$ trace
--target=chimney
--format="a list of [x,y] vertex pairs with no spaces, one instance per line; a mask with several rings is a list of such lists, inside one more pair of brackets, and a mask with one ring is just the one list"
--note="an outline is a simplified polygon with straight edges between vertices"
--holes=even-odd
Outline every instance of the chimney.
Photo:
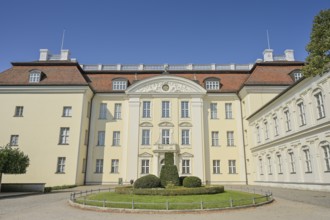
[[294,56],[294,50],[290,49],[288,49],[284,51],[286,60],[289,61],[295,61]]
[[274,61],[273,56],[273,50],[271,49],[265,49],[263,53],[264,57],[264,61]]
[[47,49],[40,49],[40,54],[39,61],[47,61],[51,55],[50,51]]
[[62,49],[61,51],[60,60],[70,60],[70,53],[68,49]]

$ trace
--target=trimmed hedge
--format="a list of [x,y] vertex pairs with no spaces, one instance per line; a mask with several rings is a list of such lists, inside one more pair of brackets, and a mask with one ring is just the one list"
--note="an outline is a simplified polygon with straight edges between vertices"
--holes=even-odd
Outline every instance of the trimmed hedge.
[[179,179],[179,186],[183,186],[183,180],[188,176],[180,176]]
[[156,188],[160,186],[160,180],[157,176],[150,174],[145,176],[144,176],[137,179],[134,183],[134,188]]
[[200,178],[195,176],[189,176],[185,178],[184,178],[183,182],[183,186],[185,187],[192,188],[197,187],[201,187],[202,183]]
[[224,186],[211,186],[195,188],[187,188],[179,187],[168,189],[161,188],[147,189],[134,189],[130,186],[125,186],[127,187],[117,187],[115,188],[115,192],[121,194],[132,194],[132,193],[136,195],[158,195],[167,196],[188,195],[193,195],[208,194],[212,194],[223,193],[224,191]]
[[179,186],[179,176],[177,168],[174,164],[174,154],[172,153],[167,153],[169,152],[165,153],[165,164],[162,168],[160,174],[161,185],[162,187],[166,187],[169,184],[176,186]]

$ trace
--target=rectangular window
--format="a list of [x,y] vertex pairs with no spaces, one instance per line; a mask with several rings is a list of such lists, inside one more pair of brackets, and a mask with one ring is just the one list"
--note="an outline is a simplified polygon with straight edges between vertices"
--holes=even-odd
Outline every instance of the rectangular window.
[[148,129],[143,129],[142,132],[142,145],[150,145],[150,130]]
[[260,171],[259,169],[260,175],[263,175],[263,163],[262,158],[259,158],[259,167]]
[[29,78],[29,82],[31,83],[35,83],[40,82],[41,77],[41,73],[30,73]]
[[272,175],[272,168],[271,157],[269,156],[267,157],[268,165],[268,174],[271,175]]
[[182,139],[182,145],[190,145],[190,134],[189,136],[190,131],[187,129],[183,129],[181,133]]
[[232,131],[227,131],[227,146],[234,146],[234,132]]
[[100,106],[99,119],[106,119],[107,117],[107,104],[105,103],[101,103]]
[[125,80],[115,80],[117,81],[113,81],[113,90],[126,90],[127,86],[127,81]]
[[98,140],[97,145],[100,146],[104,146],[105,144],[105,131],[98,131]]
[[219,90],[219,81],[206,81],[205,84],[206,90]]
[[103,173],[103,159],[96,159],[96,168],[95,173]]
[[69,144],[69,134],[70,128],[66,127],[62,127],[61,129],[60,127],[60,133],[59,144]]
[[72,107],[70,106],[64,106],[63,109],[62,117],[71,117],[72,115]]
[[170,130],[168,129],[162,129],[162,144],[170,144]]
[[291,151],[287,154],[289,154],[290,164],[290,169],[291,173],[295,173],[296,172],[295,163],[294,153]]
[[211,135],[212,137],[211,136],[212,140],[212,146],[219,146],[219,132],[217,131],[212,131]]
[[236,160],[230,160],[228,161],[229,163],[229,174],[236,174]]
[[113,131],[113,141],[112,145],[115,146],[119,146],[120,144],[120,131]]
[[149,101],[143,101],[143,116],[141,117],[146,118],[150,118],[151,116],[151,102]]
[[325,112],[323,100],[322,93],[320,92],[314,95],[314,96],[316,99],[317,108],[318,118],[321,119],[319,118],[324,118],[325,116]]
[[186,159],[183,159],[182,162],[182,174],[190,174],[190,160]]
[[24,107],[22,106],[16,106],[15,110],[14,117],[23,117],[23,111]]
[[114,119],[121,119],[121,109],[122,105],[119,103],[115,103],[114,115]]
[[18,146],[18,143],[19,135],[11,135],[10,138],[10,146]]
[[181,104],[181,118],[189,118],[189,102],[187,101],[182,101]]
[[232,103],[226,103],[225,105],[225,109],[226,119],[232,119],[233,118],[232,113]]
[[306,171],[307,173],[311,173],[312,172],[311,159],[310,153],[309,149],[304,149],[306,150],[303,150],[305,157]]
[[274,135],[277,136],[279,135],[279,129],[278,120],[277,116],[275,116],[273,117],[274,127]]
[[258,125],[256,128],[257,140],[257,142],[260,143],[261,141],[260,131],[260,127]]
[[58,157],[57,164],[57,168],[56,172],[59,173],[64,173],[65,171],[65,167],[66,157]]
[[220,174],[220,160],[213,160],[213,174]]
[[280,154],[277,154],[278,166],[278,173],[280,174],[284,173],[282,171],[282,159]]
[[83,159],[82,166],[82,173],[86,173],[86,159]]
[[170,116],[170,102],[168,101],[162,101],[162,118],[169,118]]
[[149,165],[149,161],[148,159],[144,159],[142,160],[141,161],[141,174],[149,174],[149,167],[150,169]]
[[119,160],[117,159],[112,159],[111,162],[111,173],[119,173]]
[[264,130],[265,134],[265,140],[269,139],[269,133],[268,126],[268,122],[266,121],[264,121],[264,126],[265,132]]
[[289,110],[286,110],[284,111],[285,117],[286,131],[291,131],[291,121],[290,114]]
[[304,107],[304,103],[302,102],[300,103],[298,103],[299,113],[300,124],[301,126],[306,125],[306,116]]
[[326,171],[330,171],[330,146],[328,145],[324,145],[326,146],[322,146],[322,147],[324,151],[324,156],[326,168]]
[[218,118],[217,113],[217,103],[210,103],[211,117],[211,119],[217,119]]

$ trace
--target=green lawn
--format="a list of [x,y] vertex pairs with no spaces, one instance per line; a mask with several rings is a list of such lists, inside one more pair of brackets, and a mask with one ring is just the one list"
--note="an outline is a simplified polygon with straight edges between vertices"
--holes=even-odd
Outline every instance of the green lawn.
[[77,199],[77,203],[86,203],[86,205],[102,206],[114,208],[132,208],[132,201],[134,201],[134,209],[167,209],[174,210],[181,209],[200,209],[202,205],[204,209],[219,208],[231,207],[230,199],[234,200],[233,201],[233,206],[237,206],[248,205],[253,204],[253,198],[256,198],[255,203],[265,202],[267,198],[258,198],[262,196],[260,195],[243,192],[233,191],[226,191],[223,193],[207,195],[197,195],[175,196],[155,196],[135,195],[119,194],[112,192],[107,192],[90,195],[85,198],[83,197]]

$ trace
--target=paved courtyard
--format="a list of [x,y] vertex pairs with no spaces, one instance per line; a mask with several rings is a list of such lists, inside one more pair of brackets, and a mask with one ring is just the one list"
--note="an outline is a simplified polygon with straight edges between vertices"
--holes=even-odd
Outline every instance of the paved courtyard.
[[[254,187],[249,187],[249,191],[255,188],[258,190],[262,189],[265,191],[269,190],[272,191],[276,201],[271,204],[255,208],[251,208],[235,210],[182,214],[133,214],[101,212],[82,210],[68,206],[68,200],[70,192],[98,188],[97,186],[85,186],[69,190],[65,190],[47,194],[26,195],[26,196],[6,198],[0,199],[0,220],[25,220],[48,219],[50,220],[71,219],[87,220],[92,219],[122,220],[127,219],[147,220],[162,219],[198,220],[205,217],[209,220],[218,219],[223,219],[227,220],[236,219],[252,220],[265,219],[269,220],[288,219],[311,220],[309,219],[326,220],[330,218],[330,192],[317,192],[297,190],[292,190],[276,188]],[[233,185],[232,188],[238,188]]]

